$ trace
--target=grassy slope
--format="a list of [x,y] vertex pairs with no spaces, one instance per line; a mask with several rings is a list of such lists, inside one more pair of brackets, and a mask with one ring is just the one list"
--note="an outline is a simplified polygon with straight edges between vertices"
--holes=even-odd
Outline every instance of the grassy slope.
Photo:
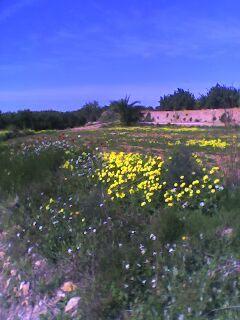
[[[81,138],[76,133],[60,133],[62,149],[53,145],[45,151],[29,152],[16,156],[19,143],[31,144],[36,138],[20,140],[11,149],[2,147],[0,151],[0,166],[3,170],[0,181],[1,197],[1,227],[8,232],[8,240],[12,245],[8,252],[23,268],[24,276],[32,279],[32,271],[26,253],[32,245],[35,251],[59,268],[59,273],[48,280],[49,285],[43,286],[41,277],[34,285],[34,289],[43,292],[54,290],[68,275],[80,286],[81,306],[78,315],[79,319],[116,319],[120,317],[128,319],[238,319],[239,315],[235,306],[239,306],[239,245],[240,227],[239,214],[240,200],[238,188],[226,190],[216,208],[206,215],[198,210],[183,210],[158,208],[150,209],[142,209],[122,204],[107,204],[102,207],[102,189],[90,183],[86,177],[72,177],[59,168],[66,158],[66,150],[71,150],[72,146],[82,149],[85,142],[101,147],[119,150],[124,144],[134,146],[137,140],[144,139],[138,143],[142,150],[152,149],[149,137],[158,141],[161,150],[166,150],[166,135],[183,139],[208,137],[210,132],[217,137],[227,136],[217,129],[198,132],[184,133],[164,132],[159,128],[150,132],[140,129],[118,131],[114,129],[107,129],[96,132],[80,132]],[[73,217],[74,224],[61,216],[61,223],[53,226],[50,217],[63,208],[66,217]],[[41,143],[59,138],[59,134],[39,138]],[[55,199],[50,211],[40,209],[47,206],[50,198]],[[69,247],[78,247],[81,242],[81,249],[75,251],[73,255],[68,252]],[[142,254],[139,245],[144,245],[146,252]],[[10,301],[14,293],[10,292],[10,296],[4,297]],[[151,240],[151,235],[156,235],[156,240]],[[37,220],[37,228],[32,227]],[[44,227],[43,231],[39,230],[40,225]],[[217,153],[210,148],[210,153]]]

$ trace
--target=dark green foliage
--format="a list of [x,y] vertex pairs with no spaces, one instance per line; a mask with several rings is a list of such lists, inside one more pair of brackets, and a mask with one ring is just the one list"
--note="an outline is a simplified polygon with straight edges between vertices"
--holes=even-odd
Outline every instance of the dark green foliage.
[[97,101],[92,101],[94,102],[89,102],[84,105],[78,112],[86,119],[86,122],[93,122],[97,121],[100,117],[102,113],[102,110]]
[[100,122],[105,123],[112,123],[120,121],[120,118],[119,113],[116,112],[110,109],[105,110],[103,113],[102,113],[100,118],[99,119]]
[[180,176],[184,176],[188,184],[192,181],[193,174],[193,172],[195,177],[199,179],[202,175],[202,172],[194,159],[192,155],[192,151],[189,147],[182,145],[178,145],[180,146],[175,146],[175,147],[170,153],[169,151],[169,156],[172,160],[168,162],[168,170],[166,175],[165,180],[173,184],[174,182],[178,180]]
[[177,88],[179,89],[175,90],[173,94],[165,95],[159,99],[161,100],[159,101],[160,105],[157,109],[162,110],[179,110],[190,109],[190,110],[195,108],[196,102],[194,95],[189,91],[185,91],[184,89]]
[[190,92],[179,88],[172,94],[162,96],[159,101],[160,105],[157,109],[162,110],[176,110],[191,109],[224,108],[232,108],[240,106],[240,93],[238,89],[234,87],[228,87],[224,85],[217,84],[208,90],[206,95],[202,94],[198,99],[195,99],[194,95]]
[[28,110],[20,111],[16,112],[0,113],[0,129],[7,129],[10,127],[23,130],[24,129],[40,130],[53,129],[64,129],[78,126],[82,126],[88,122],[96,121],[100,116],[102,112],[102,108],[101,108],[96,101],[85,104],[81,109],[76,111],[66,112],[61,112],[49,110],[50,111],[32,111]]
[[11,127],[18,129],[26,129],[26,128],[34,130],[59,129],[64,129],[69,127],[73,127],[77,125],[84,125],[86,122],[86,118],[82,115],[81,111],[68,112],[46,111],[38,111],[40,112],[25,110],[27,111],[21,111],[14,113],[2,113],[0,116],[0,128],[5,129]]
[[208,91],[206,95],[201,95],[201,96],[198,100],[200,107],[205,108],[230,108],[239,107],[240,105],[240,95],[239,90],[233,87],[228,87],[224,85],[221,85],[217,83],[216,86],[214,86]]
[[139,101],[135,101],[131,103],[129,102],[130,98],[130,97],[127,96],[123,99],[121,99],[116,101],[112,101],[110,104],[109,108],[114,111],[118,113],[119,113],[121,123],[128,126],[135,123],[139,121],[141,115],[140,110],[140,106],[138,105]]
[[32,193],[31,186],[38,186],[41,180],[44,186],[50,182],[57,171],[64,157],[64,151],[59,149],[49,151],[41,152],[40,154],[30,153],[26,155],[22,154],[16,156],[9,148],[1,146],[0,151],[0,164],[1,172],[0,187],[1,193],[17,193],[22,192],[26,195]]
[[21,137],[25,137],[26,136],[35,134],[35,131],[34,131],[30,129],[19,130],[15,128],[12,129],[14,130],[9,130],[9,129],[5,131],[1,131],[0,134],[0,142],[9,140],[10,139]]

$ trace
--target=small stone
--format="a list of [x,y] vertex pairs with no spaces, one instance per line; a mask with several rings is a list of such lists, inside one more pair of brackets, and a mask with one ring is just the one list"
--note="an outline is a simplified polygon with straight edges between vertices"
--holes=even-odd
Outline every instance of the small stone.
[[76,310],[78,306],[80,299],[80,297],[74,297],[70,299],[65,307],[65,312],[72,312]]
[[55,296],[51,301],[51,305],[54,306],[60,301],[63,301],[65,299],[66,295],[65,293],[60,290],[57,290],[57,292]]
[[8,262],[4,262],[3,266],[3,270],[4,268],[5,270],[9,268],[10,264],[10,262],[6,261]]
[[17,271],[14,269],[13,268],[10,272],[11,276],[15,277],[17,275]]
[[23,296],[27,296],[29,293],[30,286],[30,282],[22,282],[20,285],[20,291],[22,291]]
[[233,230],[234,232],[233,228],[226,228],[221,231],[221,236],[224,237],[224,236],[227,237],[231,237],[233,234]]
[[57,293],[57,297],[61,299],[64,299],[66,295],[65,293],[60,290],[58,290]]
[[45,261],[43,260],[38,260],[34,263],[35,267],[40,268],[41,268],[45,265]]
[[9,286],[11,279],[10,277],[6,282],[5,287],[6,290]]
[[28,300],[24,300],[21,304],[23,306],[27,307],[29,305],[29,301]]
[[38,267],[42,266],[41,265],[41,261],[39,260],[35,262],[35,266]]
[[65,292],[71,292],[77,289],[77,286],[71,281],[67,281],[69,282],[66,282],[62,285],[61,290]]
[[30,319],[39,319],[40,314],[41,315],[43,315],[47,314],[48,310],[46,305],[44,304],[36,304],[33,309],[32,312],[32,318]]
[[15,287],[14,286],[13,291],[16,297],[20,297],[20,293],[17,287]]

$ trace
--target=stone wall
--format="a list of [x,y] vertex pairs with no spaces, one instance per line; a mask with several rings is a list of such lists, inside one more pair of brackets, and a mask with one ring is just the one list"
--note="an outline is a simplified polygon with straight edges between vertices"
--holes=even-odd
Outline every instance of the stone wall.
[[[151,122],[154,124],[174,124],[179,125],[210,126],[224,126],[226,121],[229,123],[236,125],[240,125],[240,108],[233,108],[229,109],[215,109],[193,110],[171,111],[144,111],[142,121],[144,122]],[[152,120],[149,121],[150,115]]]

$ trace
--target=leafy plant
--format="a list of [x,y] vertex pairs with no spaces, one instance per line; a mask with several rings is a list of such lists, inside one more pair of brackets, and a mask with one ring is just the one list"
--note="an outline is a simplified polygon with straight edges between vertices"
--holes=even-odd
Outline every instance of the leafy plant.
[[140,118],[140,110],[139,101],[135,101],[131,103],[130,102],[130,98],[131,97],[127,96],[124,98],[116,101],[112,101],[110,104],[110,109],[111,109],[116,112],[119,113],[121,122],[124,125],[128,126],[137,122]]

